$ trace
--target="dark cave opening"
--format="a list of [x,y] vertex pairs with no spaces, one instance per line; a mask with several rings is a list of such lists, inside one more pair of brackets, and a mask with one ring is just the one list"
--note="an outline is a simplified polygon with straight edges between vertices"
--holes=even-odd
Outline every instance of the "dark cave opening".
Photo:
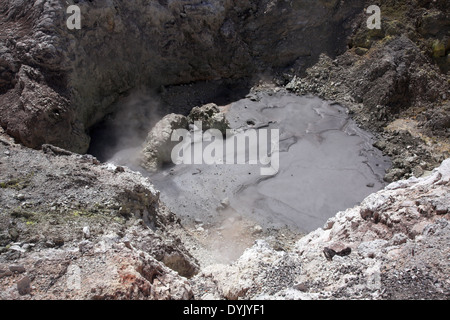
[[118,151],[128,148],[138,148],[144,141],[151,128],[164,116],[171,113],[186,115],[195,107],[210,103],[214,103],[220,106],[228,105],[245,97],[249,94],[253,81],[247,78],[243,79],[228,79],[213,81],[201,81],[187,84],[162,86],[155,90],[135,90],[116,102],[112,109],[116,111],[106,115],[103,119],[90,129],[89,134],[92,139],[87,153],[92,155],[104,163],[112,158]]

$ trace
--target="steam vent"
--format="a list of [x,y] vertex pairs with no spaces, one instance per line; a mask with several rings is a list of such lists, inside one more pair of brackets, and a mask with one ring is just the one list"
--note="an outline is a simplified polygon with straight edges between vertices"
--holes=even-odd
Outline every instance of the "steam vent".
[[[0,0],[0,300],[180,300],[177,304],[160,306],[177,320],[187,316],[252,316],[272,318],[291,307],[298,312],[301,300],[449,300],[450,294],[450,8],[448,0],[375,1],[371,0],[77,0]],[[290,300],[283,308],[268,300]]]

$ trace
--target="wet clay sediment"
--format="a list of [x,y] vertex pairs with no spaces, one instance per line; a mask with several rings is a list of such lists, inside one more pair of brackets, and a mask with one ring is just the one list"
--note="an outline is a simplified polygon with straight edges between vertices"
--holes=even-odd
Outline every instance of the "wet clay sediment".
[[168,207],[188,223],[198,221],[216,224],[230,217],[244,217],[266,227],[278,227],[289,226],[304,232],[323,226],[324,222],[338,211],[354,206],[371,193],[382,188],[385,169],[389,167],[389,160],[372,146],[373,141],[370,134],[361,130],[349,117],[344,108],[314,97],[301,97],[283,92],[273,93],[258,93],[231,104],[227,109],[227,117],[233,129],[242,129],[235,135],[242,135],[249,129],[279,129],[280,137],[279,170],[274,176],[261,176],[260,171],[262,164],[237,164],[193,165],[183,164],[169,167],[152,176],[151,180],[161,192],[161,197]]

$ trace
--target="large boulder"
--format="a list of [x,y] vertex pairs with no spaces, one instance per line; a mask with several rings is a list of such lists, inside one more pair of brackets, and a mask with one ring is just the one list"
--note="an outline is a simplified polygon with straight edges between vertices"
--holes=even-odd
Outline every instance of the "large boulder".
[[150,172],[156,172],[163,164],[171,161],[171,154],[173,147],[179,142],[175,141],[171,141],[173,130],[178,129],[188,129],[188,121],[185,116],[177,114],[169,114],[162,119],[152,128],[147,137],[141,154],[140,161],[141,166]]
[[163,164],[172,162],[172,150],[179,141],[171,141],[173,131],[177,129],[188,129],[192,130],[197,122],[201,122],[201,130],[205,131],[209,129],[218,129],[224,136],[230,127],[229,123],[224,114],[216,104],[211,103],[205,105],[193,108],[187,117],[182,115],[173,113],[165,116],[151,129],[144,143],[140,158],[140,165],[148,171],[153,172],[157,171]]
[[230,125],[228,121],[225,116],[225,113],[221,112],[218,106],[214,103],[210,103],[199,107],[194,107],[191,111],[188,117],[189,122],[193,124],[199,120],[202,124],[202,130],[215,129],[219,130],[225,135],[227,129],[230,129]]

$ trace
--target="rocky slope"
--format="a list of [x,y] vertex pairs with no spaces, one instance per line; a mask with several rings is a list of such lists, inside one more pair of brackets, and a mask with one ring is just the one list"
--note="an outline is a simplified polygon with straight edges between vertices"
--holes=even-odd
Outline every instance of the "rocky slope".
[[366,26],[367,15],[362,14],[354,20],[352,34],[348,39],[348,50],[334,59],[322,54],[317,63],[305,71],[301,69],[292,69],[283,75],[279,81],[286,84],[287,88],[299,94],[313,94],[338,103],[348,108],[357,122],[364,128],[377,133],[379,140],[375,145],[393,159],[393,167],[386,176],[387,181],[414,176],[420,176],[423,172],[434,168],[450,155],[449,135],[450,131],[450,106],[449,102],[450,90],[448,77],[450,38],[449,11],[445,1],[413,1],[409,2],[381,1],[382,29],[369,30]]
[[[38,148],[43,144],[49,143],[77,152],[86,152],[89,144],[88,130],[112,110],[111,106],[121,96],[135,88],[177,84],[203,80],[249,77],[273,68],[281,68],[293,63],[300,57],[305,57],[303,64],[315,59],[325,51],[332,56],[345,49],[345,36],[350,30],[346,21],[362,9],[361,1],[346,1],[345,6],[339,1],[297,1],[259,0],[237,1],[228,0],[212,1],[191,0],[187,1],[76,1],[81,10],[82,26],[80,30],[67,29],[66,1],[58,0],[32,2],[28,1],[6,0],[0,4],[0,57],[1,73],[0,88],[1,124],[8,133],[29,147]],[[311,37],[317,40],[313,46],[310,41]]]
[[273,245],[273,238],[259,240],[231,265],[209,265],[191,280],[195,294],[205,299],[223,298],[230,299],[440,299],[449,299],[450,270],[449,257],[450,224],[449,220],[450,204],[450,158],[427,177],[404,180],[392,183],[383,190],[369,196],[360,205],[338,213],[335,217],[328,220],[325,226],[303,237],[288,248],[282,248]]
[[0,299],[140,299],[146,298],[161,299],[190,299],[192,292],[185,279],[198,272],[198,264],[174,235],[169,231],[173,228],[180,228],[176,218],[159,200],[159,194],[148,181],[140,175],[124,168],[100,163],[91,156],[81,156],[47,145],[40,151],[29,149],[16,144],[2,134],[0,145],[0,273]]

